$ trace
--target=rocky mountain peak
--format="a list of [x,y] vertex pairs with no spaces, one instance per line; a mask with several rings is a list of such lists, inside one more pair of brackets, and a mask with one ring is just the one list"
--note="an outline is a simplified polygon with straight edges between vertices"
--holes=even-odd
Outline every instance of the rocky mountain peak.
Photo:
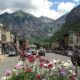
[[55,21],[52,19],[44,16],[40,16],[42,17],[39,17],[40,21],[44,22],[45,23],[49,23]]

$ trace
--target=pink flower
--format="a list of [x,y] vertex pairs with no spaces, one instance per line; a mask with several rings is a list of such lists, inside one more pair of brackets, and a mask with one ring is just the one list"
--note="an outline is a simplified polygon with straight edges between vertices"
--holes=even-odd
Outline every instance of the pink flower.
[[45,58],[41,57],[40,57],[39,61],[41,62],[45,62]]
[[30,62],[34,62],[35,60],[34,56],[32,55],[28,56],[29,63]]
[[10,70],[6,70],[4,74],[5,76],[9,76],[11,73],[11,71]]
[[44,63],[44,67],[43,65],[44,68],[48,68],[48,64]]
[[36,77],[38,80],[42,77],[41,76],[40,74],[37,74]]
[[76,76],[77,75],[71,75],[69,80],[78,80]]
[[44,65],[44,63],[40,63],[39,66],[42,68]]
[[66,71],[65,68],[61,68],[59,71],[59,73],[60,75],[65,76],[66,75]]
[[41,80],[45,80],[47,79],[43,79]]
[[20,57],[22,58],[26,58],[26,55],[24,50],[20,52]]
[[49,63],[47,67],[49,69],[51,69],[53,66],[53,64]]
[[22,67],[22,66],[17,64],[16,66],[15,64],[15,69],[21,69]]

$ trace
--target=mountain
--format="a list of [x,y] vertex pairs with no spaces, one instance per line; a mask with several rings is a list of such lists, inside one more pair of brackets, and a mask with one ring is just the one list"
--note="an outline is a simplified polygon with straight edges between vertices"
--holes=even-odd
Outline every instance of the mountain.
[[33,38],[34,39],[35,38],[40,39],[41,35],[42,36],[44,37],[41,39],[48,37],[47,33],[48,35],[48,30],[46,29],[45,31],[44,27],[47,27],[47,25],[41,22],[39,19],[32,15],[24,12],[22,11],[17,11],[11,14],[7,13],[5,13],[1,15],[0,16],[0,23],[4,24],[8,29],[15,33],[16,33],[16,35],[20,38],[24,38],[24,37],[32,39]]
[[40,18],[38,19],[44,23],[47,23],[54,22],[54,20],[50,18],[44,16],[40,16],[42,17],[38,17]]
[[71,12],[67,14],[66,18],[65,23],[61,28],[61,29],[56,32],[55,33],[49,40],[52,42],[53,41],[54,42],[58,41],[63,38],[64,33],[65,34],[68,34],[70,32],[68,31],[80,32],[80,5],[71,10]]
[[62,16],[55,21],[57,25],[58,24],[62,24],[61,25],[65,23],[66,18],[67,14],[66,14]]
[[[67,14],[64,15],[58,18],[57,20],[54,20],[47,17],[41,16],[41,17],[39,17],[39,19],[41,22],[46,23],[46,25],[48,25],[47,29],[49,30],[48,32],[50,32],[48,34],[51,37],[55,32],[59,30],[65,22]],[[46,27],[45,28],[46,28]]]
[[66,21],[68,23],[73,23],[79,20],[80,20],[80,5],[78,6],[73,9],[72,10],[67,16]]
[[[36,40],[40,42],[40,41],[44,41],[43,40],[52,36],[52,33],[53,35],[55,31],[56,32],[59,28],[60,30],[61,26],[65,21],[65,17],[63,17],[63,16],[56,20],[51,19],[43,16],[38,18],[32,15],[33,14],[26,13],[20,10],[15,12],[11,14],[10,14],[6,12],[6,13],[0,15],[0,23],[4,24],[6,27],[14,33],[15,33],[18,38],[21,39],[26,38],[32,41],[36,41]],[[61,21],[62,20],[64,21]]]
[[58,18],[58,19],[51,22],[45,23],[50,27],[48,27],[51,31],[52,35],[62,27],[62,26],[65,22],[67,14],[65,15],[64,15]]

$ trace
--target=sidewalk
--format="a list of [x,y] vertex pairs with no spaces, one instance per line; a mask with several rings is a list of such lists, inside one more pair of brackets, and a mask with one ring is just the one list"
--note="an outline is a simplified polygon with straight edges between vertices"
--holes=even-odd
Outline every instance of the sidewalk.
[[7,57],[6,55],[1,55],[0,53],[0,62],[5,60]]

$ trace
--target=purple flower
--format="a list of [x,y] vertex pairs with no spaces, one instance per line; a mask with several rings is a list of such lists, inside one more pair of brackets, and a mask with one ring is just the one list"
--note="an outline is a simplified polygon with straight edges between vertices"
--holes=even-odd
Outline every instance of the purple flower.
[[60,75],[65,76],[66,74],[66,72],[64,71],[60,71]]
[[4,74],[5,76],[9,76],[11,73],[11,71],[10,70],[6,70]]
[[59,70],[59,74],[63,76],[67,75],[66,74],[66,70],[63,68]]

